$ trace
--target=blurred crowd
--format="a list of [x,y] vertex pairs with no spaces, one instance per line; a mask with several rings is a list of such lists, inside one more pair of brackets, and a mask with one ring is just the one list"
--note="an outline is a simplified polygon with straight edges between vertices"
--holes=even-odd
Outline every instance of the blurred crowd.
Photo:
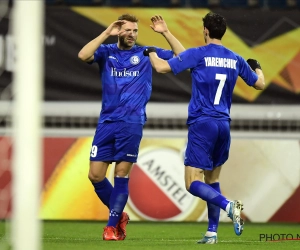
[[206,7],[213,8],[211,7],[228,8],[268,8],[272,9],[289,8],[291,9],[296,8],[300,8],[300,0],[45,0],[48,5],[63,5],[100,6],[123,7],[174,7],[188,7],[199,8]]

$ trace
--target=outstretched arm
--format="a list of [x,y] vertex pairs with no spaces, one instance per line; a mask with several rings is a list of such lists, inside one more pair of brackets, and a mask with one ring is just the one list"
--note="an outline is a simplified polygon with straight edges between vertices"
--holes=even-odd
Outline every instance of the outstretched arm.
[[185,49],[181,43],[179,41],[169,30],[166,23],[163,18],[162,16],[158,15],[151,17],[151,20],[153,25],[150,25],[150,26],[154,31],[163,35],[169,44],[173,52],[177,55],[182,52],[186,50]]
[[126,23],[126,21],[120,20],[118,20],[109,25],[105,31],[104,31],[97,37],[88,43],[80,50],[78,54],[78,58],[85,62],[90,62],[94,60],[94,54],[95,52],[102,43],[110,36],[115,36],[120,34],[120,29],[122,25]]
[[258,76],[258,79],[253,86],[255,89],[259,90],[263,90],[265,88],[265,84],[264,75],[261,68],[260,64],[257,60],[253,59],[248,59],[247,62],[253,71],[255,71]]
[[145,56],[149,56],[150,60],[151,63],[153,68],[159,73],[167,73],[171,71],[171,68],[168,62],[167,61],[162,59],[157,56],[156,49],[155,47],[150,47],[146,49],[145,49],[143,53]]
[[258,80],[256,82],[253,87],[258,90],[263,90],[265,87],[264,75],[262,71],[262,70],[257,68],[255,71],[258,76]]

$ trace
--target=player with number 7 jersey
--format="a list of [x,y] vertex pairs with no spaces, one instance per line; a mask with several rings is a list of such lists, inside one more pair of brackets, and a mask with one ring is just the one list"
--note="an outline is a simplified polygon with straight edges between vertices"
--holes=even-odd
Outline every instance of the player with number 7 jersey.
[[187,124],[191,124],[199,120],[212,117],[221,120],[230,120],[230,111],[232,100],[232,95],[238,76],[240,76],[249,86],[253,86],[258,79],[258,75],[254,72],[251,69],[247,63],[242,57],[222,45],[211,43],[208,45],[196,48],[192,48],[187,50],[176,57],[168,61],[171,68],[174,74],[177,74],[182,71],[187,69],[191,69],[192,81],[192,94],[189,106],[189,110]]
[[167,60],[159,59],[154,48],[147,48],[143,53],[149,57],[152,65],[158,73],[166,73],[172,71],[175,75],[185,70],[190,69],[192,78],[192,94],[188,110],[188,117],[187,121],[188,129],[188,141],[184,159],[185,169],[185,179],[186,189],[192,194],[206,201],[208,210],[208,228],[203,238],[197,242],[201,244],[213,244],[217,243],[217,233],[219,222],[220,209],[225,210],[233,221],[234,231],[237,235],[241,235],[244,228],[244,224],[241,214],[243,207],[243,203],[239,200],[231,201],[221,194],[219,179],[222,165],[228,160],[231,139],[230,134],[230,111],[233,92],[238,76],[242,78],[248,86],[253,87],[258,90],[263,90],[265,85],[264,76],[259,63],[253,59],[244,60],[241,56],[222,45],[221,40],[226,31],[227,25],[224,17],[215,13],[208,13],[203,19],[203,34],[206,46],[187,49],[174,58]]

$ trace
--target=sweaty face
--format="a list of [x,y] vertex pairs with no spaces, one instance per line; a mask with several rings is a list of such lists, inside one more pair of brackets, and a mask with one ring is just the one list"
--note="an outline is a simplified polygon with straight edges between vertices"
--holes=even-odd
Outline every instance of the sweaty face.
[[123,25],[122,26],[120,32],[121,30],[121,32],[119,36],[119,48],[122,49],[129,49],[133,46],[135,45],[137,39],[138,33],[138,24],[134,22],[130,22],[128,21]]

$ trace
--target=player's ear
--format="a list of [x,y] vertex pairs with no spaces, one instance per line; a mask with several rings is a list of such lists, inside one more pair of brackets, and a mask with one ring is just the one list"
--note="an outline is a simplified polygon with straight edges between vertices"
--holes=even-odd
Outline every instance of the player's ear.
[[205,26],[204,29],[205,36],[209,36],[209,32],[207,28]]

